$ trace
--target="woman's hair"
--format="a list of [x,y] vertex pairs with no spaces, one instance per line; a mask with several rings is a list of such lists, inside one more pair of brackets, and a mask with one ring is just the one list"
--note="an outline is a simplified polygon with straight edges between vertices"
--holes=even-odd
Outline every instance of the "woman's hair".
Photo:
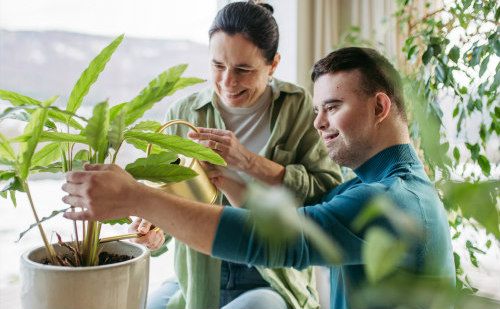
[[221,31],[229,35],[241,34],[261,50],[264,58],[268,64],[272,63],[278,48],[279,38],[279,32],[277,23],[273,16],[273,9],[271,5],[251,0],[247,2],[236,2],[228,4],[221,9],[217,14],[209,30],[209,38],[212,38],[213,34]]

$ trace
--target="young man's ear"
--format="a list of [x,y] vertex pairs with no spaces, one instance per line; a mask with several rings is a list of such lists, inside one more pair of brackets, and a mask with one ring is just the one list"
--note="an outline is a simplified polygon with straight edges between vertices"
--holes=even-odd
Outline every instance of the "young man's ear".
[[391,109],[392,105],[390,98],[386,94],[382,92],[378,92],[375,96],[376,101],[375,104],[375,112],[376,124],[378,124],[382,122],[388,116]]

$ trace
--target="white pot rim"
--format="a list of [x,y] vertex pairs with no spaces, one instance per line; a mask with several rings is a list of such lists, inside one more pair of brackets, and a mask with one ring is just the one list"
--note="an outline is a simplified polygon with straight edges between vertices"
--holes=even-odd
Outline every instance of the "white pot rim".
[[[111,264],[102,265],[94,266],[70,267],[66,266],[57,266],[53,265],[43,264],[33,261],[29,257],[29,255],[36,250],[43,248],[45,248],[43,245],[32,248],[24,252],[21,256],[22,263],[27,267],[34,268],[42,268],[47,270],[65,272],[82,272],[100,270],[115,268],[121,267],[135,262],[139,260],[143,259],[150,255],[149,251],[146,247],[142,245],[129,242],[116,241],[115,245],[118,244],[131,247],[135,247],[141,250],[140,254],[128,260]],[[58,244],[52,244],[55,245],[60,245]]]

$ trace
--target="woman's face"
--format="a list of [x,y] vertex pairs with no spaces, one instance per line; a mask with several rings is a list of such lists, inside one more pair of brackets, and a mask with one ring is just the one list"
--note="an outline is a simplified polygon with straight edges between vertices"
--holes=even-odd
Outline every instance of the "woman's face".
[[249,107],[256,103],[265,90],[269,77],[272,76],[279,61],[279,54],[276,54],[274,61],[268,65],[260,49],[241,35],[242,34],[229,35],[222,31],[219,31],[212,35],[210,42],[210,69],[212,82],[216,92],[225,106],[233,107]]

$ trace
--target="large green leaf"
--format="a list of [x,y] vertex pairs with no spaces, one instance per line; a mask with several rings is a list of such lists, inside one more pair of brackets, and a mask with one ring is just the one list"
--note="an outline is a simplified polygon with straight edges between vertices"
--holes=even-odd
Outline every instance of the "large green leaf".
[[374,283],[395,271],[406,253],[406,247],[405,243],[397,239],[384,229],[379,227],[372,227],[367,232],[365,238],[365,242],[362,247],[362,259],[365,266],[365,270],[367,277],[370,282]]
[[146,158],[141,158],[126,166],[126,170],[136,179],[147,180],[157,182],[177,182],[189,179],[194,177],[198,174],[194,170],[171,163],[177,159],[176,153],[168,152],[163,152],[156,155],[152,155]]
[[127,165],[126,169],[135,179],[142,180],[146,180],[154,182],[166,183],[171,182],[178,182],[192,178],[198,174],[195,171],[189,168],[173,164],[159,164],[154,166],[133,166]]
[[[137,149],[142,151],[146,154],[147,150],[149,143],[142,140],[137,139],[133,138],[127,138],[126,137],[125,142],[131,145]],[[166,150],[161,150],[163,149],[156,145],[153,145],[150,153],[148,154],[157,154]]]
[[185,63],[181,65],[175,66],[162,73],[148,84],[149,85],[140,92],[141,93],[128,103],[128,111],[125,124],[128,126],[135,122],[138,119],[143,116],[144,112],[148,110],[166,96],[173,94],[176,91],[183,88],[204,81],[196,78],[180,78],[187,66]]
[[[31,114],[34,112],[37,106],[24,104],[22,105],[17,105],[13,107],[6,108],[0,115],[0,120],[6,118],[10,118],[19,120],[24,121],[29,121],[29,117],[25,117],[26,113],[19,114],[15,112],[21,111],[25,111]],[[48,118],[56,122],[67,124],[66,118],[70,116],[74,116],[84,121],[88,121],[85,118],[66,111],[60,109],[54,106],[38,106],[38,107],[48,109]],[[76,119],[71,119],[69,125],[72,127],[80,130],[83,129],[82,125],[75,120]],[[52,122],[46,121],[48,122],[44,124],[51,129],[56,129],[56,126]]]
[[6,159],[11,160],[15,160],[15,153],[8,140],[0,133],[0,156]]
[[[48,110],[43,108],[39,108],[34,112],[30,118],[30,121],[27,125],[24,131],[24,135],[29,136],[28,140],[20,143],[17,161],[18,161],[19,175],[22,179],[26,179],[28,175],[31,164],[31,160],[42,133],[44,123],[47,118]],[[57,97],[54,97],[42,103],[42,106],[50,106],[54,102]]]
[[82,74],[72,90],[68,101],[66,110],[70,112],[75,113],[81,105],[84,97],[86,96],[89,90],[92,85],[97,79],[100,73],[102,72],[112,55],[123,39],[124,35],[122,34],[100,52],[100,54],[93,59],[86,70]]
[[0,89],[0,99],[6,100],[10,102],[11,102],[11,104],[15,106],[24,105],[36,105],[40,106],[41,102],[37,100],[31,98],[14,92],[2,89]]
[[98,154],[99,158],[97,163],[103,163],[105,158],[107,155],[107,133],[109,129],[109,115],[108,102],[106,101],[95,106],[93,112],[93,116],[89,120],[85,131],[85,135],[87,139],[88,143]]
[[[40,136],[39,142],[68,142],[88,144],[86,137],[82,135],[65,133],[55,132],[51,132],[43,131]],[[25,134],[19,136],[8,141],[11,142],[24,142],[28,141],[31,135],[25,133]]]
[[452,205],[458,205],[462,212],[463,216],[469,219],[474,219],[486,228],[486,231],[491,233],[498,239],[500,239],[499,220],[499,212],[497,208],[497,200],[500,196],[500,181],[498,180],[475,183],[455,182],[448,182],[442,186],[446,201]]
[[110,128],[107,137],[107,139],[113,149],[114,149],[116,152],[124,140],[124,133],[126,128],[125,123],[125,119],[127,108],[125,106],[116,117],[112,120],[110,124]]
[[178,136],[166,135],[159,133],[136,132],[130,131],[125,133],[125,138],[133,138],[157,145],[163,148],[168,149],[176,153],[180,154],[200,160],[220,165],[226,165],[225,161],[216,153],[212,150],[200,144],[198,144],[188,139],[185,139]]
[[161,126],[161,125],[159,122],[150,120],[146,120],[139,123],[129,129],[131,131],[148,131],[155,132],[159,130]]
[[34,154],[32,160],[31,166],[44,166],[49,164],[58,159],[61,155],[59,145],[58,143],[50,143]]

